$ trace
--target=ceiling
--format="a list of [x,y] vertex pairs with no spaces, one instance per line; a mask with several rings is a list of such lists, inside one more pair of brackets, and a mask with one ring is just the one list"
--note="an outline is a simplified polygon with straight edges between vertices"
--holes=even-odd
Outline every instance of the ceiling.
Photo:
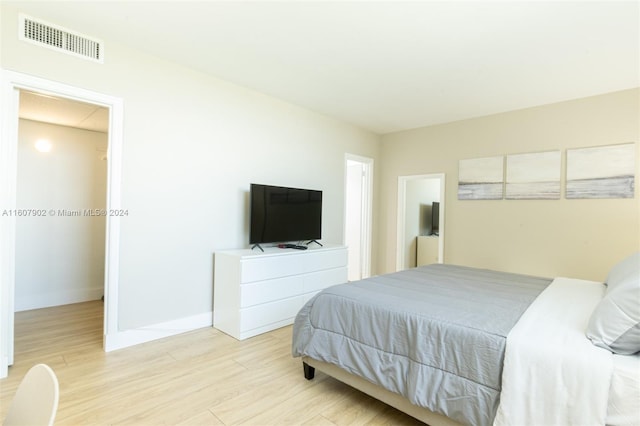
[[54,97],[47,95],[21,90],[20,94],[19,113],[20,118],[56,124],[64,126],[106,133],[108,129],[109,112],[107,108],[95,105],[67,99]]
[[122,43],[229,81],[382,134],[627,89],[640,86],[640,3],[607,1],[360,1],[129,1],[13,2],[21,12],[105,42],[105,59],[108,63],[111,43]]

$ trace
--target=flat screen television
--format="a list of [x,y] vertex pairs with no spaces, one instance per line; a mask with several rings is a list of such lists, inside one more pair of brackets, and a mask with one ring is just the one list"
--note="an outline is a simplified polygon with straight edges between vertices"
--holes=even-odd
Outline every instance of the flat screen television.
[[433,202],[432,205],[432,224],[431,222],[432,228],[432,235],[439,235],[439,202]]
[[281,243],[321,240],[322,211],[322,191],[316,190],[274,186],[259,184],[250,184],[250,245],[256,245],[270,243]]

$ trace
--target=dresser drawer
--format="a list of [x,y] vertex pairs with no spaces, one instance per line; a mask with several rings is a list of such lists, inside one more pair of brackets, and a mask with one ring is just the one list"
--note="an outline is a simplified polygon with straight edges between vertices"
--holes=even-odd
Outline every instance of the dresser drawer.
[[297,296],[295,297],[281,300],[241,309],[240,314],[240,333],[245,332],[259,327],[263,327],[269,324],[280,322],[286,320],[292,320],[296,315],[305,300],[303,296]]
[[294,253],[286,252],[279,255],[256,257],[242,259],[240,267],[241,282],[246,283],[271,279],[286,276],[297,275],[320,270],[336,268],[347,264],[347,250],[307,250]]
[[337,268],[319,271],[305,275],[302,289],[303,293],[316,292],[330,286],[338,284],[342,284],[347,282],[347,267],[340,267],[342,268]]
[[328,250],[326,251],[320,251],[308,254],[311,256],[305,256],[300,259],[302,262],[303,268],[303,272],[310,272],[336,268],[347,265],[347,250]]
[[243,308],[264,303],[271,302],[275,300],[288,298],[299,295],[303,293],[303,277],[294,275],[287,277],[249,283],[240,284],[240,307]]

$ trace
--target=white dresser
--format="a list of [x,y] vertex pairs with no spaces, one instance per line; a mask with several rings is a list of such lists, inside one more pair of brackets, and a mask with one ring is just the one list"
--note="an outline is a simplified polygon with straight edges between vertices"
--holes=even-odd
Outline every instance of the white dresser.
[[439,262],[439,237],[434,235],[428,236],[417,236],[417,247],[416,266],[428,265]]
[[347,282],[347,247],[325,244],[324,247],[311,248],[307,250],[281,249],[273,247],[266,248],[264,253],[257,249],[229,250],[215,252],[214,293],[214,327],[240,340],[254,336],[293,323],[296,314],[305,303],[320,290],[328,286]]

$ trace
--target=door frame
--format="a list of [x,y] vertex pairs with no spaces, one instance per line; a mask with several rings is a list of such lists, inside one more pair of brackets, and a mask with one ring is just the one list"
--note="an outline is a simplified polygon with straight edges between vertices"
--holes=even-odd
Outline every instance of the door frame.
[[405,232],[406,199],[407,183],[412,180],[431,179],[439,179],[440,183],[439,228],[440,237],[438,239],[438,263],[444,263],[445,215],[445,173],[435,173],[431,174],[401,176],[398,177],[398,194],[397,217],[397,227],[396,272],[404,269],[406,250],[405,251],[406,244],[404,236]]
[[[20,89],[102,106],[109,109],[107,184],[107,211],[121,209],[121,188],[123,132],[123,99],[14,71],[0,70],[2,84],[0,102],[0,120],[2,131],[0,135],[0,205],[3,210],[16,210],[17,182],[17,163],[19,95]],[[13,364],[14,340],[14,320],[16,225],[15,217],[0,217],[0,325],[0,379],[8,376],[8,366]],[[104,326],[103,333],[103,349],[108,350],[107,344],[108,338],[118,332],[119,253],[120,245],[120,217],[107,215],[105,234]]]
[[347,225],[346,212],[347,182],[347,173],[348,161],[353,161],[363,164],[363,178],[361,232],[361,263],[360,268],[361,278],[366,278],[371,276],[372,237],[373,185],[374,175],[374,159],[366,157],[347,153],[345,154],[344,171],[345,189],[344,216],[343,243],[346,243],[346,223]]

